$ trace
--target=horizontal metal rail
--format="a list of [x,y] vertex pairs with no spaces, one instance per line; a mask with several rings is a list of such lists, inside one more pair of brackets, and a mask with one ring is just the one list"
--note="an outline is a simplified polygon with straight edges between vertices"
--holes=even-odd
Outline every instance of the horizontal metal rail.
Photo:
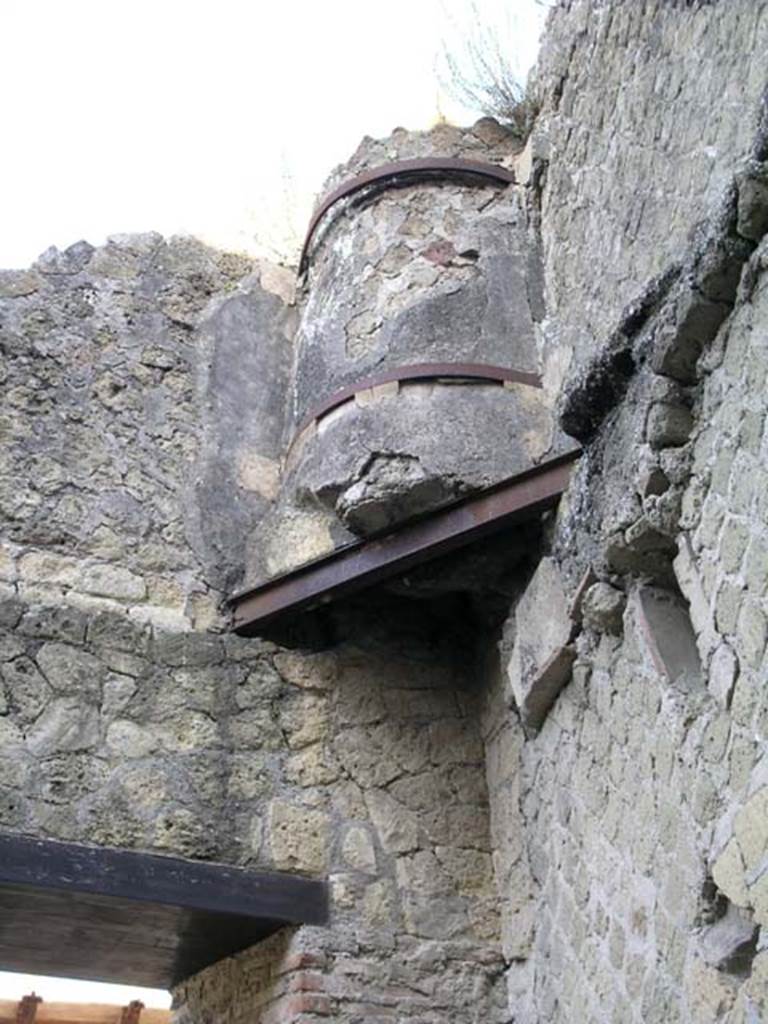
[[379,374],[363,379],[338,391],[316,406],[304,417],[296,431],[295,438],[314,421],[318,420],[363,391],[388,383],[446,379],[494,382],[502,384],[506,382],[517,383],[537,388],[543,387],[539,374],[494,365],[471,363],[422,363],[397,367],[383,371]]
[[342,183],[322,200],[313,215],[302,247],[298,272],[301,277],[308,267],[310,249],[313,237],[323,217],[340,200],[350,197],[372,185],[397,187],[415,181],[429,181],[458,178],[483,184],[491,183],[504,186],[514,183],[516,179],[512,171],[502,166],[481,161],[458,158],[437,157],[404,160],[385,164],[364,172]]
[[581,452],[576,449],[472,496],[376,537],[345,546],[326,556],[233,597],[229,603],[233,611],[233,629],[241,635],[256,635],[263,626],[363,590],[383,580],[394,577],[413,567],[478,540],[518,521],[522,521],[554,505],[569,484],[572,463]]

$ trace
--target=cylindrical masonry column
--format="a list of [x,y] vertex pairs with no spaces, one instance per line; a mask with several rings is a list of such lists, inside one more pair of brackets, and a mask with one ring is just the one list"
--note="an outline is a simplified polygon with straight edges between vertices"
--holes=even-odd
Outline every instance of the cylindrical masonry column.
[[[399,163],[414,177],[385,178],[330,208],[311,239],[307,259],[306,295],[298,336],[293,425],[301,452],[293,457],[297,485],[334,513],[356,534],[370,533],[528,467],[543,455],[550,443],[550,418],[536,383],[538,364],[534,324],[541,314],[540,280],[519,188],[492,176],[494,169],[512,171],[518,142],[489,120],[466,132],[444,127],[419,135],[397,132],[383,142],[365,141],[349,163],[334,174],[329,189],[373,169]],[[446,168],[426,167],[421,178],[412,160],[445,158]],[[452,162],[487,166],[487,176],[450,167]],[[352,390],[354,396],[331,408],[323,408]]]
[[300,318],[282,494],[271,520],[262,524],[261,566],[257,556],[251,576],[275,575],[360,535],[365,537],[532,467],[552,451],[554,430],[550,399],[540,385],[536,330],[543,309],[536,235],[528,221],[522,187],[514,184],[519,142],[488,118],[465,130],[442,126],[421,134],[397,130],[386,141],[365,140],[350,162],[336,171],[327,186],[328,207],[316,221],[305,248]]

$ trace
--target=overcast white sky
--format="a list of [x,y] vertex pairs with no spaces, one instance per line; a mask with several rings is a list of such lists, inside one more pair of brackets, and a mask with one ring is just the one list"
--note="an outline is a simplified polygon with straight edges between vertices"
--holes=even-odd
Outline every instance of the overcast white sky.
[[[473,24],[471,0],[235,0],[0,0],[0,87],[3,97],[3,153],[0,188],[0,267],[25,266],[52,243],[62,248],[83,237],[97,245],[110,233],[152,230],[194,233],[219,246],[279,254],[291,237],[302,235],[314,196],[332,167],[352,154],[363,134],[385,136],[395,127],[427,128],[441,110],[458,124],[475,119],[442,94],[433,69],[445,37],[456,39]],[[506,47],[523,74],[535,55],[537,35],[546,8],[534,0],[475,0],[474,7],[507,38]]]
[[[480,112],[463,110],[442,91],[434,70],[446,38],[459,49],[462,35],[472,30],[473,8],[499,32],[500,45],[523,78],[534,59],[546,6],[530,0],[317,0],[0,0],[0,93],[3,97],[3,155],[0,164],[0,267],[25,267],[52,243],[61,249],[82,238],[99,245],[108,234],[152,230],[195,234],[216,245],[279,257],[293,238],[301,238],[315,196],[332,167],[352,154],[363,135],[383,136],[396,127],[426,128],[442,113],[455,123],[471,123]],[[153,1006],[169,1005],[166,993],[0,973],[0,998],[18,998],[34,989],[47,1000],[125,1003],[136,997]]]

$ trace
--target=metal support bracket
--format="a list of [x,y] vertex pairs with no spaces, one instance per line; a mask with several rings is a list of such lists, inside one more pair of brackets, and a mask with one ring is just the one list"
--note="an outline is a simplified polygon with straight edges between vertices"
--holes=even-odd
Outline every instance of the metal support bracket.
[[581,453],[576,449],[479,493],[373,538],[341,547],[332,553],[235,596],[229,602],[233,612],[233,629],[241,635],[258,635],[261,628],[280,619],[286,621],[302,612],[366,589],[381,581],[394,577],[419,564],[426,562],[525,519],[555,505],[569,483],[572,463]]

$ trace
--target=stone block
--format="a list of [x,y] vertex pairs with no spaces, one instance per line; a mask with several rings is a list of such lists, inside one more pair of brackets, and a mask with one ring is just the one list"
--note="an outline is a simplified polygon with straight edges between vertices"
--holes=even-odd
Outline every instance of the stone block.
[[583,621],[585,626],[598,632],[605,632],[615,635],[620,635],[622,631],[624,609],[626,605],[626,597],[623,592],[604,582],[597,582],[589,588],[584,596],[583,607]]
[[737,630],[738,646],[744,663],[754,669],[758,669],[761,663],[766,646],[766,641],[768,637],[768,620],[757,602],[751,599],[747,599],[742,603],[737,620]]
[[652,365],[655,372],[675,379],[686,385],[696,381],[696,366],[702,351],[714,338],[729,311],[729,305],[714,301],[691,289],[685,291],[678,299],[673,323],[660,330],[655,341],[652,356]]
[[334,544],[330,530],[330,520],[328,516],[316,511],[306,511],[293,509],[288,512],[282,511],[275,520],[265,525],[260,545],[263,550],[265,568],[268,575],[278,576],[328,553],[333,550]]
[[643,565],[643,557],[657,553],[669,555],[676,550],[675,541],[666,533],[661,531],[655,521],[649,516],[643,515],[625,531],[625,541],[627,546],[633,554],[639,565]]
[[744,864],[737,840],[733,836],[715,860],[712,866],[712,877],[719,890],[726,895],[730,901],[740,907],[744,908],[750,905],[749,895],[745,879],[745,869]]
[[18,572],[21,580],[30,583],[52,584],[60,586],[75,586],[79,573],[79,564],[76,559],[51,552],[28,552],[20,557],[18,561]]
[[743,592],[740,585],[724,580],[718,589],[715,601],[715,620],[717,628],[720,633],[731,634],[735,633],[743,596]]
[[142,758],[157,752],[161,749],[161,739],[155,726],[141,725],[129,719],[117,719],[109,724],[106,733],[106,747],[113,755],[122,759]]
[[328,750],[320,743],[316,743],[290,756],[285,763],[285,776],[288,781],[304,788],[329,785],[338,780],[340,773],[339,766]]
[[701,665],[693,630],[687,610],[670,593],[654,588],[640,587],[633,596],[633,603],[642,635],[655,668],[660,675],[670,684],[683,689],[691,689],[701,684]]
[[646,423],[646,434],[647,440],[651,447],[656,450],[672,447],[678,447],[686,443],[693,427],[693,418],[689,409],[682,405],[665,402],[657,402],[652,404],[649,410]]
[[727,573],[736,573],[740,568],[750,537],[750,532],[746,524],[735,519],[727,518],[724,524],[719,546],[719,560],[722,570]]
[[279,490],[280,476],[280,465],[276,460],[268,458],[256,452],[246,451],[239,453],[238,464],[237,481],[240,487],[248,491],[253,492],[270,501],[276,498]]
[[757,596],[765,596],[768,592],[768,542],[759,536],[753,536],[748,551],[745,566],[745,577],[748,588]]
[[716,649],[710,662],[707,682],[709,690],[722,707],[729,708],[734,687],[739,671],[739,665],[737,656],[729,644],[723,640]]
[[568,646],[574,629],[561,574],[554,559],[547,557],[542,560],[519,602],[515,611],[516,638],[507,670],[513,696],[527,729],[534,731],[538,729],[560,690],[567,680],[575,656]]
[[334,655],[326,653],[308,653],[288,651],[281,651],[274,656],[275,667],[285,681],[303,689],[310,689],[326,690],[331,687],[336,677],[338,669],[337,662]]
[[366,830],[357,826],[349,829],[344,838],[342,849],[343,856],[347,864],[354,869],[368,873],[376,872],[376,859],[374,847],[370,836]]
[[19,657],[1,666],[0,677],[3,681],[9,705],[22,722],[32,722],[38,718],[52,695],[47,681],[32,661],[27,657]]
[[54,691],[99,701],[101,697],[101,688],[104,675],[104,667],[96,657],[75,647],[57,642],[47,642],[37,651],[36,659],[38,666]]
[[112,719],[125,709],[137,690],[138,685],[135,679],[128,675],[112,673],[106,677],[103,685],[102,714],[105,719]]
[[686,535],[682,535],[678,542],[678,552],[673,562],[674,573],[681,591],[688,604],[688,609],[692,625],[699,640],[699,649],[702,653],[712,647],[715,641],[714,618],[700,578],[690,540]]
[[16,597],[15,592],[12,587],[7,587],[7,592],[0,586],[0,627],[12,629],[16,627],[20,620],[25,609],[24,603]]
[[[284,698],[280,706],[279,721],[281,730],[289,749],[297,750],[322,740],[327,733],[328,719],[327,699],[321,696],[300,693],[299,699],[288,700]],[[239,700],[240,706],[252,706],[253,698],[245,705]]]
[[598,580],[591,565],[582,576],[572,597],[569,612],[570,617],[576,625],[581,625],[583,620],[583,603],[585,595],[589,590]]
[[120,601],[128,602],[144,600],[146,593],[146,585],[143,579],[129,570],[117,565],[103,564],[91,566],[84,570],[76,582],[77,589],[96,596],[110,598]]
[[658,496],[667,492],[670,486],[670,481],[665,472],[659,467],[651,467],[644,470],[640,475],[637,482],[637,490],[639,495],[644,499],[654,496]]
[[317,875],[327,871],[329,861],[330,829],[330,817],[323,812],[273,799],[269,806],[267,824],[267,834],[275,868],[279,870],[301,872]]
[[392,923],[397,912],[397,900],[395,886],[389,879],[383,879],[372,883],[366,887],[363,898],[361,912],[364,923],[370,928],[380,928]]
[[419,847],[419,828],[417,815],[397,801],[384,790],[372,790],[365,794],[366,805],[383,847],[388,853],[395,854],[410,853]]
[[517,642],[525,648],[526,659],[532,664],[540,666],[556,649],[571,641],[572,627],[563,579],[554,558],[547,557],[542,559],[518,604],[515,613]]
[[564,646],[555,651],[540,669],[530,676],[527,684],[510,673],[513,691],[523,724],[528,734],[538,731],[560,692],[569,680],[576,652],[572,646]]
[[10,634],[0,634],[0,662],[9,662],[19,657],[25,650],[25,646],[21,639],[14,635]]
[[133,622],[121,614],[109,611],[103,611],[93,616],[88,623],[87,632],[87,638],[89,643],[95,646],[134,654],[145,654],[149,648],[150,634],[148,627]]
[[764,168],[756,168],[741,177],[738,184],[737,221],[737,230],[739,235],[753,241],[759,241],[768,230],[768,176]]
[[43,286],[45,280],[34,270],[0,270],[0,298],[18,298],[33,294]]
[[18,626],[18,632],[30,637],[59,640],[72,643],[82,643],[85,639],[87,623],[87,616],[76,609],[65,605],[50,605],[30,608],[24,615]]
[[27,734],[27,748],[38,757],[47,757],[53,754],[89,750],[98,746],[100,738],[99,716],[96,708],[83,702],[80,698],[70,696],[52,700],[46,707]]
[[750,797],[746,804],[738,812],[734,820],[734,830],[744,864],[745,873],[748,878],[765,867],[768,860],[768,786],[760,789]]
[[0,581],[11,583],[15,581],[17,577],[17,573],[14,550],[8,545],[0,541]]
[[[728,1014],[732,1008],[736,992],[735,988],[729,977],[716,968],[695,960],[686,976],[686,983],[689,1020],[702,1024],[708,1024],[729,1019]],[[665,1020],[672,1019],[665,1013]]]
[[456,495],[454,482],[426,471],[418,458],[404,455],[378,454],[372,456],[357,480],[340,493],[335,509],[346,526],[356,534],[365,536],[406,520],[449,501]]

